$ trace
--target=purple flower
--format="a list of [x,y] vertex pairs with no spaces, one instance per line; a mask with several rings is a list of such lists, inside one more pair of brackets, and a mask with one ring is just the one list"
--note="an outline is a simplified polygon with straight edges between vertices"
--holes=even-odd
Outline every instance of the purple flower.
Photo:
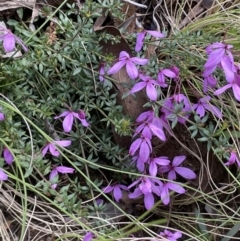
[[180,194],[186,193],[185,192],[186,190],[181,186],[179,184],[167,182],[168,183],[164,183],[161,191],[161,199],[163,203],[163,204],[168,205],[170,201],[170,197],[169,190],[175,191],[176,192]]
[[171,180],[176,180],[176,173],[177,173],[181,176],[187,179],[194,179],[196,178],[196,174],[190,169],[185,167],[180,167],[179,165],[183,164],[182,163],[186,158],[186,156],[175,156],[173,160],[171,165],[163,166],[159,168],[159,172],[162,173],[168,172],[168,179]]
[[91,232],[87,232],[83,239],[83,241],[91,241],[93,238],[93,234]]
[[208,86],[212,88],[213,88],[217,85],[217,81],[214,77],[210,75],[211,76],[204,77],[203,84],[203,92],[206,93],[207,91]]
[[154,198],[153,193],[154,193],[160,197],[163,184],[162,183],[162,182],[157,179],[149,178],[145,177],[141,177],[136,181],[131,184],[128,188],[129,189],[133,187],[134,186],[138,185],[139,186],[135,188],[134,192],[128,195],[129,197],[129,198],[133,199],[137,198],[142,195],[144,195],[144,203],[147,210],[151,209],[153,207],[154,203]]
[[[56,166],[58,167],[54,167],[49,176],[49,181],[51,181],[57,174],[58,176],[58,173],[66,174],[69,173],[73,173],[75,170],[72,168],[67,167],[63,166]],[[57,184],[52,184],[51,188],[52,187],[54,190],[57,186]]]
[[3,168],[0,168],[0,180],[3,181],[7,180],[8,179],[8,175],[1,169]]
[[162,109],[162,111],[165,115],[167,117],[175,112],[175,104],[178,104],[183,103],[183,107],[181,111],[181,114],[186,117],[184,118],[178,115],[178,122],[182,124],[185,124],[186,120],[185,118],[189,118],[189,112],[192,112],[191,105],[188,99],[185,95],[181,94],[176,94],[172,96],[168,98],[167,98],[163,104],[161,111]]
[[140,74],[139,77],[142,81],[135,84],[132,89],[131,89],[129,93],[131,94],[139,91],[144,88],[146,88],[146,93],[150,100],[155,101],[157,100],[157,91],[155,86],[159,86],[158,82],[150,77],[151,76],[147,76]]
[[141,161],[145,163],[148,159],[152,150],[152,146],[151,142],[149,138],[145,137],[142,134],[142,137],[135,140],[131,145],[129,151],[129,153],[132,157],[135,154],[138,149],[139,149],[139,157],[141,160]]
[[84,127],[88,127],[89,125],[90,124],[86,121],[85,117],[86,119],[86,115],[84,111],[83,110],[79,110],[78,114],[79,118],[79,119],[81,122],[81,123]]
[[100,82],[102,82],[106,79],[104,78],[105,72],[105,65],[106,64],[102,63],[99,71],[99,78]]
[[152,120],[154,116],[154,111],[153,110],[149,110],[149,111],[144,112],[140,114],[136,120],[136,122],[141,122],[147,120],[145,121]]
[[206,48],[207,55],[208,54],[209,54],[208,59],[204,66],[205,69],[203,75],[205,77],[210,76],[215,70],[217,66],[220,66],[224,71],[227,81],[233,81],[234,77],[234,73],[236,72],[236,69],[234,65],[234,59],[232,54],[230,50],[233,46],[231,45],[226,45],[222,43],[218,42],[215,43],[210,45]]
[[180,72],[178,67],[174,66],[170,68],[171,71],[175,73],[176,77],[173,78],[174,81],[176,81],[180,78],[179,77]]
[[85,121],[85,115],[84,111],[80,110],[77,114],[77,112],[69,111],[65,111],[61,114],[58,116],[54,117],[54,119],[59,119],[57,118],[65,117],[63,121],[63,128],[65,132],[70,132],[72,129],[73,121],[74,117],[81,121],[82,125],[86,127],[90,125]]
[[119,201],[122,197],[122,193],[121,189],[125,190],[129,190],[127,189],[129,188],[124,185],[119,184],[115,184],[115,185],[105,187],[103,190],[104,193],[108,193],[113,191],[113,195],[116,201],[119,202]]
[[28,49],[24,44],[22,40],[15,35],[9,30],[5,28],[1,27],[0,26],[0,31],[2,31],[4,32],[3,35],[0,36],[0,40],[3,40],[3,47],[5,51],[6,52],[10,52],[14,50],[15,50],[15,46],[16,42],[20,44],[24,50],[25,51],[26,51],[27,53]]
[[60,146],[61,147],[66,147],[70,145],[71,145],[71,141],[69,140],[62,140],[60,141],[55,141],[52,143],[48,143],[42,150],[42,156],[44,157],[46,154],[48,150],[49,150],[52,155],[58,157],[60,154],[58,150],[56,149],[56,145]]
[[133,64],[145,65],[148,63],[148,59],[142,59],[138,57],[130,57],[128,53],[125,51],[121,51],[119,55],[119,61],[112,66],[108,71],[109,76],[110,75],[116,73],[125,65],[126,65],[126,70],[128,74],[131,79],[134,79],[138,77],[138,70],[136,66]]
[[160,236],[167,239],[167,240],[172,241],[178,241],[176,240],[182,237],[182,233],[178,231],[174,232],[174,233],[166,229],[165,228],[164,232],[160,232]]
[[235,161],[240,169],[240,161],[237,155],[236,151],[231,151],[230,156],[228,160],[229,161],[224,164],[227,166],[229,166],[235,163]]
[[210,96],[206,96],[202,98],[197,102],[199,103],[195,104],[192,106],[195,111],[196,109],[196,113],[201,117],[205,116],[205,110],[207,110],[211,112],[213,114],[218,118],[222,118],[222,114],[220,110],[215,106],[210,104],[209,101],[210,103],[211,98]]
[[137,34],[137,39],[136,44],[135,51],[138,52],[142,49],[144,40],[147,33],[150,35],[154,37],[161,38],[165,37],[165,35],[157,31],[153,31],[147,30],[144,29],[144,30]]
[[178,77],[179,72],[179,70],[177,74],[176,70],[168,69],[161,69],[163,70],[159,70],[158,75],[158,79],[157,77],[158,82],[161,87],[165,87],[169,86],[165,83],[165,77],[167,77],[175,79]]
[[13,155],[11,153],[8,148],[5,147],[3,150],[3,155],[5,162],[9,165],[11,165],[13,163],[14,159]]
[[143,162],[142,160],[143,159],[138,156],[140,155],[136,155],[132,157],[132,162],[131,163],[132,165],[135,161],[136,162],[136,166],[139,171],[142,172],[143,172],[145,168],[145,163],[148,161]]
[[154,177],[157,175],[158,169],[158,165],[162,166],[166,166],[169,165],[170,161],[169,162],[168,157],[164,156],[160,157],[154,158],[149,158],[148,162],[149,166],[149,174]]
[[[5,119],[5,115],[4,114],[0,112],[0,121],[3,121]],[[0,109],[1,111],[1,107]]]
[[141,134],[149,139],[152,139],[152,135],[154,135],[158,137],[161,141],[165,141],[166,139],[165,133],[164,133],[163,129],[163,125],[161,120],[158,120],[161,118],[155,117],[151,119],[148,119],[150,120],[144,122],[144,123],[140,125],[136,128],[134,136],[137,134],[141,133]]
[[233,82],[229,82],[228,80],[228,84],[220,88],[214,92],[214,95],[219,95],[226,91],[227,89],[232,88],[233,92],[234,95],[237,100],[240,101],[240,75],[235,75],[235,78],[231,81]]

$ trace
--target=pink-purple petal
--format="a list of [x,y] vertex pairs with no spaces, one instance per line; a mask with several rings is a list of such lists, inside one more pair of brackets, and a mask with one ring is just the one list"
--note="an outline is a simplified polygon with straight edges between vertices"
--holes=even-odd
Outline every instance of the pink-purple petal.
[[126,60],[122,60],[124,61],[119,61],[112,66],[108,71],[108,73],[107,71],[108,75],[111,75],[116,73],[119,72],[120,69],[126,64]]
[[6,52],[10,52],[14,50],[15,48],[15,37],[12,33],[8,33],[4,36],[3,43],[3,47],[5,51]]
[[134,155],[135,153],[139,148],[142,142],[142,140],[143,139],[139,138],[137,139],[132,143],[130,147],[129,152],[130,155]]
[[65,147],[72,145],[71,144],[71,140],[61,140],[59,141],[54,141],[54,144],[55,142],[58,146]]
[[119,201],[122,197],[122,192],[119,186],[117,185],[116,184],[113,190],[113,195],[116,201],[119,202]]
[[103,187],[103,192],[106,193],[107,193],[111,192],[114,188],[114,186],[108,186],[104,188]]
[[43,158],[46,154],[49,148],[49,145],[51,144],[47,144],[42,150],[41,153],[42,151],[42,153]]
[[194,179],[196,178],[196,174],[190,169],[185,167],[175,167],[175,171],[181,176],[187,179]]
[[145,36],[146,32],[145,31],[141,31],[143,32],[138,33],[136,42],[135,51],[138,52],[142,49],[143,45],[143,43]]
[[138,76],[138,70],[136,66],[130,61],[127,61],[126,66],[126,70],[128,74],[131,79],[136,79]]
[[173,183],[168,183],[164,185],[168,186],[166,187],[168,188],[180,194],[186,193],[185,192],[186,190],[181,186],[179,184]]
[[169,191],[167,186],[165,185],[167,184],[165,184],[162,189],[161,195],[161,199],[164,205],[168,205],[170,201]]
[[13,163],[14,159],[14,158],[12,154],[8,148],[4,148],[3,153],[4,160],[5,160],[8,165],[11,165]]
[[55,167],[51,172],[49,176],[49,180],[52,180],[58,173],[58,172]]
[[147,33],[154,37],[161,38],[165,37],[165,34],[162,33],[158,31],[146,30]]
[[179,166],[186,158],[186,156],[182,155],[180,156],[178,156],[174,157],[172,164],[174,167]]
[[232,87],[232,84],[228,84],[220,88],[214,92],[214,95],[219,95],[226,91],[228,89]]
[[57,169],[56,170],[61,173],[63,174],[68,173],[72,173],[76,170],[73,168],[63,166],[59,166],[55,168]]
[[0,121],[3,121],[5,119],[5,115],[2,113],[0,113]]
[[60,154],[58,150],[56,148],[51,142],[49,145],[49,150],[52,155],[58,157]]
[[237,84],[233,84],[232,88],[233,92],[234,95],[237,100],[240,101],[240,88]]
[[144,203],[147,210],[151,209],[154,205],[154,197],[152,193],[148,193],[144,195]]
[[135,63],[136,64],[141,65],[145,65],[150,61],[148,59],[136,57],[132,57],[131,59],[130,57],[130,61]]
[[150,175],[155,177],[157,174],[158,169],[156,163],[153,161],[151,161],[149,165],[149,173]]
[[140,83],[136,83],[130,91],[129,93],[132,93],[130,94],[137,92],[141,90],[145,87],[146,87],[146,82],[138,82]]
[[176,72],[175,74],[172,70],[168,69],[164,69],[160,71],[166,76],[170,78],[176,78]]
[[141,192],[140,188],[136,188],[133,193],[131,193],[127,196],[132,199],[133,199],[137,198],[142,195],[142,190]]
[[157,92],[156,88],[152,85],[154,84],[148,83],[146,87],[146,91],[147,95],[151,101],[156,101],[157,99]]
[[3,181],[7,180],[8,179],[8,175],[0,168],[0,180]]
[[165,141],[166,141],[166,137],[164,131],[160,128],[159,128],[156,126],[152,124],[149,124],[149,126],[154,135],[157,136],[160,140]]
[[148,142],[143,141],[141,144],[140,148],[139,155],[140,156],[142,161],[145,162],[147,161],[150,155],[150,152],[149,147],[147,143]]
[[171,180],[176,180],[176,173],[174,169],[171,169],[168,174],[168,179]]
[[69,111],[65,111],[58,116],[54,117],[54,119],[58,119],[59,118],[64,117],[70,113]]
[[69,112],[68,116],[67,114],[63,121],[63,127],[64,131],[68,133],[69,132],[72,130],[73,120],[73,113],[71,112]]

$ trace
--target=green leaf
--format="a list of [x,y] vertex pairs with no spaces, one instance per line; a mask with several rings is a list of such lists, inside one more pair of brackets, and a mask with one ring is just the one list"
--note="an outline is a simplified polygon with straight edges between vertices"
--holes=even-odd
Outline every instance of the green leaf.
[[200,209],[195,209],[195,213],[197,221],[198,226],[201,233],[205,235],[200,235],[206,239],[204,240],[209,240],[209,237],[207,228],[204,222],[204,218],[201,214],[199,210]]
[[235,234],[239,231],[240,227],[240,223],[236,223],[229,231],[229,232],[225,235],[229,237],[225,237],[220,241],[230,241],[234,239],[232,239]]
[[73,77],[74,76],[80,73],[81,72],[81,68],[76,68],[73,73]]
[[30,176],[33,170],[33,168],[31,166],[26,172],[24,176],[24,178],[26,178]]

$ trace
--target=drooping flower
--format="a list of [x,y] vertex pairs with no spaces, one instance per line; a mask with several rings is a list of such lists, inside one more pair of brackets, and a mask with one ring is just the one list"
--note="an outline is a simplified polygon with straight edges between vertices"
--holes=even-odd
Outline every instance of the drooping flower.
[[142,135],[142,137],[141,138],[137,138],[131,145],[129,151],[129,153],[132,157],[135,154],[138,149],[139,149],[139,157],[144,164],[148,159],[152,150],[152,146],[151,142],[149,138]]
[[137,39],[135,49],[136,52],[138,52],[142,49],[144,40],[147,33],[152,36],[154,37],[161,38],[165,37],[165,35],[157,31],[146,30],[144,29],[139,33],[137,35]]
[[183,106],[182,107],[180,111],[181,115],[185,117],[185,118],[184,118],[180,116],[179,115],[177,119],[179,123],[184,124],[185,124],[187,118],[189,118],[190,114],[192,111],[191,105],[188,99],[185,95],[181,94],[176,94],[172,96],[167,98],[164,102],[161,110],[165,115],[167,117],[172,114],[175,113],[175,105],[182,103]]
[[227,81],[233,82],[234,76],[236,69],[234,65],[234,59],[230,49],[234,47],[232,45],[228,45],[218,42],[217,42],[210,45],[206,48],[206,51],[209,56],[207,61],[204,66],[205,69],[203,75],[205,77],[209,76],[214,72],[217,67],[217,66],[221,67],[224,71]]
[[180,194],[186,193],[185,192],[186,190],[180,185],[175,183],[167,182],[168,183],[164,183],[161,191],[161,199],[163,203],[163,204],[168,205],[170,201],[170,195],[169,190],[175,191],[176,192]]
[[176,66],[174,66],[170,68],[171,71],[175,73],[176,77],[173,78],[174,81],[178,81],[179,80],[179,76],[180,72],[178,67]]
[[[54,167],[49,176],[49,181],[50,181],[59,173],[65,174],[72,173],[75,171],[74,168],[67,167],[63,166],[56,166],[58,167]],[[52,184],[51,186],[54,190],[57,186],[57,184]]]
[[158,79],[157,77],[158,82],[161,87],[165,87],[169,86],[165,83],[165,77],[176,79],[177,78],[179,73],[176,72],[176,70],[172,70],[172,69],[167,68],[165,69],[159,70],[158,75]]
[[57,118],[65,117],[63,121],[63,128],[65,132],[70,132],[72,129],[73,121],[74,117],[81,121],[82,125],[86,127],[90,125],[86,122],[85,115],[84,111],[80,110],[78,113],[73,111],[67,111],[69,110],[65,111],[58,116],[54,117],[54,119],[59,119]]
[[147,120],[145,121],[152,120],[154,116],[154,112],[153,110],[149,110],[149,111],[142,112],[138,117],[136,120],[136,122],[141,122]]
[[144,203],[147,210],[151,209],[153,207],[154,203],[154,197],[153,193],[154,193],[160,197],[162,188],[163,185],[161,181],[155,178],[150,178],[152,179],[145,177],[141,177],[136,181],[131,184],[128,188],[129,189],[137,185],[139,186],[135,188],[134,192],[129,194],[129,198],[134,199],[140,197],[138,196],[144,195]]
[[104,188],[103,187],[103,192],[106,193],[112,192],[113,190],[113,195],[115,200],[118,202],[119,202],[119,201],[122,197],[122,193],[121,189],[126,190],[128,190],[128,187],[124,185],[120,184],[116,184],[114,185],[108,186]]
[[126,69],[127,73],[131,79],[136,79],[138,76],[138,70],[136,66],[133,64],[146,65],[148,61],[150,60],[137,57],[130,57],[128,53],[125,51],[121,51],[119,55],[119,59],[117,63],[116,63],[108,70],[108,74],[110,75],[116,73],[125,65],[126,65]]
[[177,156],[173,158],[172,164],[164,166],[162,166],[159,168],[159,172],[162,173],[168,172],[168,179],[171,180],[176,180],[176,173],[183,177],[187,179],[195,179],[196,177],[196,175],[191,169],[184,167],[179,166],[183,163],[182,162],[186,159],[186,156]]
[[174,233],[166,229],[165,228],[164,232],[160,232],[160,236],[167,239],[169,241],[176,241],[180,238],[182,237],[182,233],[179,231],[174,232]]
[[237,164],[240,169],[240,160],[236,152],[237,151],[231,151],[230,156],[228,160],[225,164],[227,166],[233,165],[234,163],[238,163]]
[[86,115],[84,111],[83,110],[79,110],[78,114],[79,118],[79,119],[81,122],[81,123],[84,127],[88,127],[89,125],[89,124],[86,120]]
[[144,88],[146,88],[146,93],[149,99],[153,101],[156,101],[157,99],[157,93],[156,86],[159,86],[158,82],[150,77],[151,76],[146,76],[142,74],[139,74],[139,77],[142,81],[135,84],[132,89],[131,89],[129,93],[132,94],[137,92],[143,89]]
[[69,140],[62,140],[60,141],[55,141],[52,143],[48,143],[42,150],[42,156],[44,157],[46,154],[49,149],[49,152],[54,156],[58,157],[60,154],[58,150],[57,151],[56,146],[62,147],[66,147],[70,145],[71,145],[71,141]]
[[168,166],[170,162],[166,156],[160,156],[162,157],[153,158],[149,158],[148,162],[149,166],[149,174],[154,177],[157,175],[158,170],[158,166]]
[[14,50],[15,50],[15,48],[16,42],[20,44],[22,46],[23,50],[27,52],[28,50],[28,49],[21,39],[19,38],[15,35],[8,29],[1,27],[0,26],[0,31],[2,31],[2,35],[0,36],[0,40],[4,41],[3,42],[3,47],[5,51],[6,52],[10,52]]
[[3,181],[7,180],[8,179],[8,175],[4,172],[2,168],[0,168],[0,180]]
[[[3,121],[5,119],[5,115],[1,112],[0,113],[0,121]],[[0,109],[1,111],[1,107]]]
[[3,155],[5,162],[9,165],[11,165],[13,163],[14,159],[14,158],[12,154],[6,146],[3,150]]
[[91,232],[87,232],[83,239],[83,241],[91,241],[93,238],[93,234]]
[[217,80],[211,75],[209,76],[204,77],[203,84],[203,92],[206,93],[208,89],[208,85],[210,88],[214,88],[217,84]]
[[104,78],[105,72],[105,65],[103,62],[100,67],[99,74],[99,78],[100,82],[102,82],[106,79]]
[[240,75],[235,75],[235,78],[231,81],[232,82],[228,81],[228,84],[220,88],[214,92],[214,95],[219,95],[226,91],[227,89],[232,88],[233,92],[234,95],[237,100],[240,101]]
[[206,96],[202,98],[198,101],[198,103],[193,105],[193,110],[196,110],[196,113],[201,117],[205,116],[205,110],[207,110],[209,111],[218,118],[222,118],[222,114],[220,110],[215,106],[211,104],[210,103],[211,98],[210,96]]

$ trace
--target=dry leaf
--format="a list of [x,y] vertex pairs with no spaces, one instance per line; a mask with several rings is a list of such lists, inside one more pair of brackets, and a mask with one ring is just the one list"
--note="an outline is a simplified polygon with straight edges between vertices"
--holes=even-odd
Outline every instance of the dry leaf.
[[[117,98],[117,104],[123,106],[123,114],[128,116],[135,120],[138,116],[143,110],[143,106],[146,102],[146,98],[138,92],[135,99],[130,94],[127,98],[122,99],[123,94],[130,90],[123,86],[130,85],[130,79],[124,66],[119,72],[111,76],[116,82],[116,87],[113,91],[118,93]],[[114,36],[121,36],[121,42],[114,44],[113,46],[109,40],[106,44],[104,41],[100,42],[100,46],[102,46],[102,53],[103,55],[112,53],[110,54],[114,55],[118,59],[120,51],[127,51],[131,57],[131,50],[128,44],[125,40],[120,33],[118,29],[110,26],[99,28],[98,32],[105,32]],[[114,132],[115,140],[120,146],[128,148],[131,142],[131,137],[121,137]]]

